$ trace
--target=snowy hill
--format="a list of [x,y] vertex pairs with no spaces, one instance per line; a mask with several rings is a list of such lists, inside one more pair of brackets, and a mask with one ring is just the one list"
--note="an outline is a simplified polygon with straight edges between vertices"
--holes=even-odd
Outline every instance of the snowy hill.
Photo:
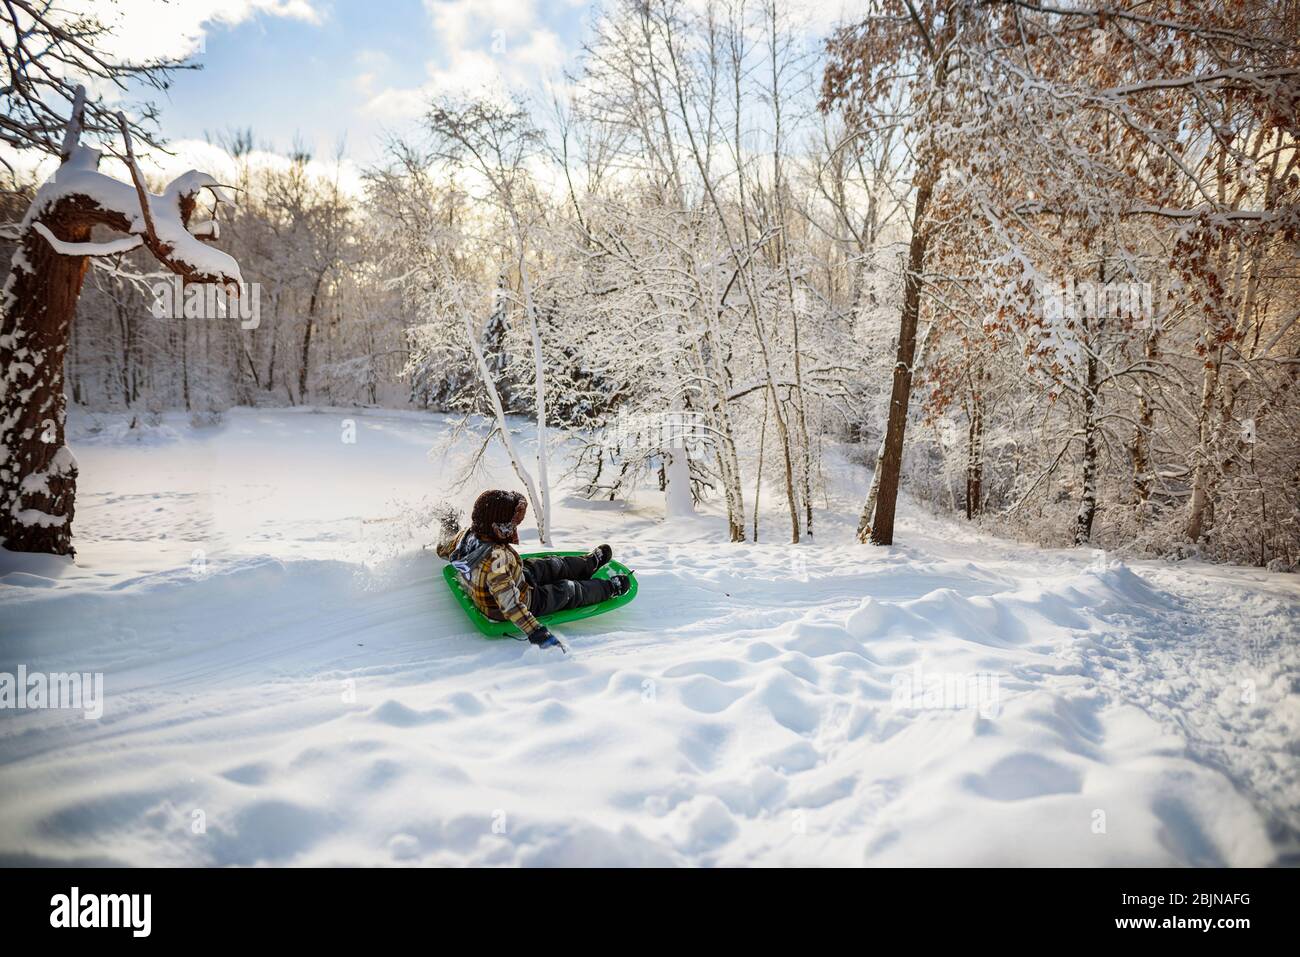
[[1198,564],[1119,563],[1091,551],[1046,551],[987,538],[907,508],[893,549],[853,545],[851,527],[868,476],[848,463],[832,469],[815,545],[724,544],[724,520],[713,514],[663,523],[661,497],[647,492],[629,506],[556,496],[557,548],[609,543],[642,583],[638,600],[620,612],[564,626],[570,657],[475,635],[443,587],[418,503],[449,496],[465,506],[479,487],[514,484],[496,450],[482,476],[456,493],[447,488],[478,437],[448,443],[449,422],[419,414],[240,410],[215,429],[191,430],[181,417],[147,433],[77,421],[71,439],[81,467],[76,562],[0,552],[0,672],[103,672],[103,718],[56,710],[0,711],[0,862],[158,865],[357,864],[1261,865],[1299,858],[1300,585],[1295,576]]

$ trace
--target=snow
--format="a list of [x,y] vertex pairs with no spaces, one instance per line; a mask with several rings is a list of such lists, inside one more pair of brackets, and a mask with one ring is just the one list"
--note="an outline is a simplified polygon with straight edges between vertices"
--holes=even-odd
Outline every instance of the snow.
[[[19,492],[23,495],[31,494],[48,495],[50,491],[48,483],[51,477],[72,474],[77,468],[76,458],[67,446],[61,446],[51,458],[46,469],[30,473],[19,482]],[[51,525],[61,525],[63,520],[52,516],[43,516],[49,521],[42,521],[38,524]],[[23,524],[37,524],[33,521],[28,521]],[[34,513],[39,516],[45,513]]]
[[[442,586],[420,503],[450,496],[463,510],[478,487],[516,482],[499,444],[472,485],[453,494],[449,485],[480,439],[438,416],[346,410],[234,411],[217,428],[191,429],[183,416],[167,416],[168,441],[142,444],[73,413],[69,437],[80,458],[76,560],[0,553],[0,671],[104,673],[103,718],[89,721],[78,711],[0,711],[0,862],[166,865],[375,864],[1257,865],[1296,861],[1300,808],[1296,629],[1300,592],[1295,576],[1237,567],[1119,561],[1089,550],[1047,551],[987,537],[904,504],[896,548],[852,545],[853,524],[869,475],[829,450],[828,507],[817,512],[817,545],[729,544],[717,505],[690,521],[663,522],[664,498],[651,488],[631,503],[587,503],[556,483],[552,532],[560,549],[609,542],[642,582],[637,601],[615,613],[564,626],[570,657],[476,636]],[[532,425],[513,419],[521,455],[534,454]],[[557,475],[569,450],[551,440]]]
[[[65,522],[63,517],[52,515],[37,509],[27,508],[14,512],[14,517],[18,524],[26,526],[53,527],[59,527]],[[31,491],[27,487],[23,491]]]
[[[170,249],[169,258],[189,266],[196,273],[233,282],[243,282],[238,263],[226,253],[204,242],[180,221],[180,204],[183,197],[209,187],[220,202],[229,202],[229,194],[208,174],[191,170],[174,179],[160,195],[147,194],[149,207],[158,239]],[[103,209],[117,211],[128,219],[132,236],[144,235],[146,227],[139,196],[134,186],[97,171],[103,153],[83,145],[74,150],[68,161],[59,167],[39,189],[23,220],[23,228],[34,223],[59,200],[72,195],[84,195]],[[68,244],[73,250],[66,255],[99,255],[124,251],[116,246],[127,239],[103,244]],[[58,240],[43,227],[40,234],[53,244]],[[208,231],[204,224],[194,223],[199,235]],[[87,247],[109,247],[93,252]]]
[[62,241],[42,223],[34,222],[33,227],[50,245],[58,254],[70,256],[108,256],[130,251],[140,246],[143,240],[138,236],[123,237],[103,242],[75,243]]
[[691,494],[689,465],[686,450],[680,446],[665,456],[664,465],[665,483],[664,498],[665,518],[671,520],[694,516],[693,498]]

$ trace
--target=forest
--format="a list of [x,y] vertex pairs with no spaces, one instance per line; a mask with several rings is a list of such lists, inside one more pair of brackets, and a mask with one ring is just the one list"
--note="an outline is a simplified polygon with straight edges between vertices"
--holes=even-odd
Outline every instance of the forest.
[[[251,128],[212,134],[228,168],[213,171],[229,195],[213,237],[258,294],[259,322],[155,319],[158,262],[144,248],[93,255],[68,336],[64,372],[67,401],[90,412],[130,412],[143,429],[169,409],[211,425],[233,406],[409,408],[486,417],[509,443],[508,415],[534,418],[543,438],[538,463],[513,456],[545,541],[548,430],[586,443],[576,468],[590,498],[618,499],[638,485],[663,489],[678,508],[720,502],[733,542],[812,539],[827,442],[848,442],[874,478],[858,524],[860,540],[890,544],[899,488],[931,508],[1003,535],[1050,545],[1086,544],[1136,556],[1207,558],[1288,570],[1300,559],[1300,320],[1297,6],[1293,2],[1125,4],[1095,9],[1018,0],[992,3],[885,0],[827,36],[812,36],[778,0],[614,0],[602,7],[569,75],[543,93],[433,96],[419,121],[390,133],[383,156],[351,183],[305,149],[269,157]],[[11,165],[2,259],[10,260],[39,180]],[[14,92],[5,141],[58,152],[48,115],[24,126]],[[688,455],[675,431],[646,424],[686,417],[700,448]],[[764,487],[782,503],[779,525],[757,521]],[[140,65],[133,80],[155,80],[177,64]]]

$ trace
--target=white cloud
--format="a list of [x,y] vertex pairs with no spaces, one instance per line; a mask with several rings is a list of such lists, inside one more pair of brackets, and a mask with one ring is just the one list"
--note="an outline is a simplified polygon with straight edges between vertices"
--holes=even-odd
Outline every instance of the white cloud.
[[[203,140],[187,139],[168,144],[170,155],[155,151],[140,158],[140,166],[150,181],[167,182],[190,170],[197,170],[211,174],[222,182],[231,183],[237,179],[237,161],[224,147]],[[309,176],[326,180],[337,179],[343,192],[358,197],[364,193],[364,182],[359,166],[345,157],[341,161],[330,158],[308,160],[306,168]],[[292,161],[284,155],[255,148],[244,158],[253,170],[273,169],[284,170],[289,168]],[[125,179],[128,175],[123,164],[111,157],[105,157],[100,167],[102,172]]]
[[382,121],[387,122],[411,119],[421,114],[429,101],[430,91],[426,86],[412,88],[387,88],[372,96],[365,106],[364,113]]
[[558,36],[551,30],[544,28],[537,28],[529,34],[526,42],[519,46],[510,46],[507,40],[503,54],[521,64],[525,64],[543,71],[554,71],[559,69],[568,57],[569,53]]
[[[139,159],[141,168],[150,182],[166,182],[193,168],[208,173],[225,182],[233,182],[237,177],[237,164],[235,158],[221,146],[203,140],[187,139],[168,144],[169,154],[156,150],[143,152]],[[359,165],[347,158],[337,161],[332,158],[308,160],[307,169],[310,176],[333,180],[336,176],[343,193],[360,197],[364,191],[364,182]],[[0,144],[0,159],[7,161],[18,171],[20,180],[40,183],[56,170],[58,159],[35,150],[15,150],[6,144]],[[252,169],[287,169],[291,162],[286,156],[262,150],[253,150],[246,158]],[[106,153],[100,162],[99,171],[127,182],[129,175],[123,161]]]
[[[587,0],[423,0],[440,54],[425,65],[428,79],[418,86],[377,88],[374,70],[362,68],[355,79],[356,86],[367,99],[366,111],[388,122],[418,117],[432,96],[448,93],[498,94],[504,91],[541,90],[551,82],[562,86],[561,71],[576,53],[548,24],[553,18],[564,19]],[[821,39],[836,25],[859,18],[871,0],[780,0],[780,15],[810,43],[819,47]],[[757,40],[762,38],[762,25],[757,20],[758,4],[749,8]],[[685,0],[690,8],[702,13],[709,0]]]
[[[225,149],[218,145],[201,140],[189,139],[169,144],[170,155],[156,153],[142,160],[141,164],[147,175],[169,180],[191,169],[197,169],[229,182],[236,177],[236,161]],[[341,189],[346,193],[357,196],[363,194],[364,184],[359,167],[347,158],[337,161],[332,157],[328,159],[312,159],[307,162],[307,174],[324,179],[338,179]],[[280,154],[254,149],[246,158],[253,169],[287,169],[291,163],[290,159]],[[106,160],[104,170],[118,176],[119,171],[111,167],[119,165]]]
[[142,60],[159,57],[184,58],[201,52],[208,32],[215,26],[234,26],[259,15],[286,18],[317,24],[322,16],[317,5],[320,0],[179,0],[167,4],[159,0],[118,0],[109,7],[100,0],[67,0],[63,8],[72,13],[88,13],[99,16],[112,33],[100,44],[109,55],[126,60]]
[[[424,0],[441,54],[426,64],[427,81],[415,87],[391,87],[372,93],[373,73],[366,69],[356,77],[357,88],[370,97],[366,105],[367,112],[388,121],[408,119],[420,114],[434,95],[445,94],[493,95],[512,90],[539,89],[548,81],[556,78],[571,54],[559,36],[543,24],[539,0]],[[575,0],[558,0],[572,6]]]
[[528,29],[537,20],[537,0],[425,0],[425,5],[430,14],[435,32],[443,46],[451,55],[466,49],[485,33],[508,38],[511,33]]

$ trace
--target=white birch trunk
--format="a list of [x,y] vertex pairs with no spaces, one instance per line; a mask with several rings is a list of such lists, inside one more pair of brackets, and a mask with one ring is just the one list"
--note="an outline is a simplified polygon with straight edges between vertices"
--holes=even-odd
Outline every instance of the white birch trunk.
[[542,544],[549,544],[546,535],[546,524],[545,503],[540,499],[532,476],[524,466],[512,439],[498,392],[480,346],[468,312],[464,316],[465,331],[491,404],[501,438],[515,472],[524,486],[534,513],[539,532],[539,539]]

